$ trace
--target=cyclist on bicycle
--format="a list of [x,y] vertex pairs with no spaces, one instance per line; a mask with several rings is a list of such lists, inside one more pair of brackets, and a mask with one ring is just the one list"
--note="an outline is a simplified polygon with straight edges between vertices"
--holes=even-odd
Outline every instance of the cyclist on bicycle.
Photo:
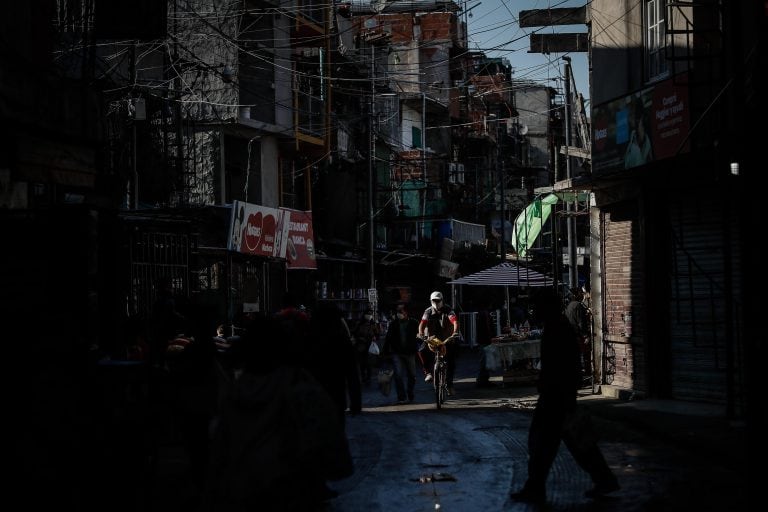
[[[435,336],[443,340],[451,336],[459,334],[459,327],[458,318],[451,306],[444,303],[442,293],[438,291],[433,291],[430,297],[431,305],[424,312],[419,323],[418,330],[419,338],[424,339],[426,335]],[[456,365],[456,354],[458,347],[456,343],[447,343],[445,359],[447,364],[446,377],[449,395],[454,395],[453,381]],[[419,350],[419,356],[425,372],[425,381],[428,382],[432,380],[431,370],[433,366],[433,356],[425,342]]]

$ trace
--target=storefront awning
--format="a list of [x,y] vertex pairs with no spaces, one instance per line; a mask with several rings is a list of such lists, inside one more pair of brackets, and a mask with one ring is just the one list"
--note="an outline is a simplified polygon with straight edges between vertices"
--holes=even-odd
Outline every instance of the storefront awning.
[[514,224],[510,243],[515,249],[518,257],[524,258],[531,247],[541,232],[542,227],[548,219],[551,213],[553,206],[560,200],[568,202],[569,201],[584,200],[588,198],[588,194],[582,191],[577,192],[559,191],[561,192],[551,193],[542,197],[538,197],[523,210],[516,218]]

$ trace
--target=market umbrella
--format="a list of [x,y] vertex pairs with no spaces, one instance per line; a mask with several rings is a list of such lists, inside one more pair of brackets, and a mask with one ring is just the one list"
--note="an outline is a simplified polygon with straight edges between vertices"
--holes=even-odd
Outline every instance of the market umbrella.
[[497,265],[463,277],[448,282],[448,284],[480,285],[493,286],[539,287],[550,286],[553,284],[553,278],[547,276],[537,271],[507,262],[504,262]]
[[509,316],[509,286],[524,287],[538,287],[551,286],[554,282],[552,278],[534,270],[507,262],[504,262],[497,265],[469,275],[448,282],[448,284],[497,286],[505,286],[505,297],[507,305],[507,315]]

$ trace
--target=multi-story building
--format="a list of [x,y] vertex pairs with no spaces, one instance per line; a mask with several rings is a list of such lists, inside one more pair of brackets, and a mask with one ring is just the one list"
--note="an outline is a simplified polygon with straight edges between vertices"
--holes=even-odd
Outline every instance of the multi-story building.
[[359,166],[371,179],[371,202],[362,202],[358,218],[359,226],[364,227],[362,242],[371,244],[367,254],[375,280],[390,289],[411,288],[428,288],[449,277],[459,266],[451,256],[444,258],[443,244],[446,239],[483,243],[486,236],[484,227],[471,221],[465,214],[472,211],[468,199],[465,161],[454,124],[467,112],[459,108],[461,96],[467,88],[463,54],[466,50],[466,22],[455,2],[428,1],[424,2],[352,2],[341,5],[338,11],[340,39],[350,66],[364,64],[369,92],[362,100],[368,102],[370,124],[366,152],[369,158]]
[[[157,278],[169,277],[176,292],[204,308],[206,320],[232,322],[243,307],[273,310],[286,288],[308,301],[325,287],[336,297],[361,301],[341,304],[352,312],[363,306],[368,288],[397,288],[408,282],[427,289],[447,278],[486,266],[509,242],[509,231],[493,226],[514,218],[535,183],[551,171],[545,160],[546,128],[518,118],[509,63],[467,51],[466,12],[452,1],[321,3],[313,0],[152,2],[135,6],[127,2],[55,1],[53,32],[32,46],[21,33],[18,46],[36,48],[48,41],[40,68],[53,55],[57,75],[48,77],[64,100],[50,94],[49,116],[66,119],[66,108],[77,123],[57,123],[49,144],[35,145],[35,128],[6,138],[12,158],[4,158],[4,203],[18,214],[36,216],[53,204],[99,219],[83,247],[94,247],[109,278],[83,294],[91,299],[89,317],[101,325],[90,337],[99,339],[98,329],[118,333],[125,314],[146,319],[155,296]],[[241,220],[235,204],[312,212],[317,269],[292,269],[285,255],[233,250],[232,226]],[[6,118],[27,121],[31,97],[39,96],[22,68],[10,69],[4,87],[23,100],[4,101]]]
[[589,188],[593,194],[591,214],[591,287],[596,341],[595,354],[602,391],[716,403],[731,417],[754,415],[760,407],[753,391],[761,353],[753,327],[757,312],[751,297],[757,297],[755,251],[748,248],[756,203],[748,198],[759,168],[757,135],[747,127],[747,117],[758,110],[757,76],[765,56],[766,17],[760,4],[749,2],[677,2],[652,0],[640,2],[591,1],[591,118],[593,146],[591,176],[559,182],[556,188]]
[[[54,2],[37,16],[27,8],[14,9],[8,16],[8,51],[22,60],[3,74],[3,118],[8,126],[27,126],[5,139],[2,159],[4,216],[19,234],[19,247],[28,246],[35,233],[16,218],[20,216],[32,222],[51,222],[52,232],[73,242],[67,246],[94,256],[81,258],[84,272],[53,271],[65,285],[55,289],[81,291],[81,300],[59,302],[88,313],[64,315],[78,320],[94,345],[118,339],[125,313],[146,319],[157,291],[155,285],[158,277],[169,277],[176,292],[202,307],[209,322],[231,322],[244,303],[262,309],[275,308],[286,283],[286,259],[229,251],[232,204],[237,201],[265,208],[311,209],[311,189],[326,160],[329,144],[328,61],[326,57],[329,8],[316,2],[279,1],[271,2],[98,2]],[[36,282],[33,259],[18,258],[30,272],[15,270],[19,287],[40,298],[52,296],[39,287],[21,285]],[[27,67],[42,77],[31,86]],[[18,32],[19,20],[37,29]],[[67,228],[56,227],[67,218]]]

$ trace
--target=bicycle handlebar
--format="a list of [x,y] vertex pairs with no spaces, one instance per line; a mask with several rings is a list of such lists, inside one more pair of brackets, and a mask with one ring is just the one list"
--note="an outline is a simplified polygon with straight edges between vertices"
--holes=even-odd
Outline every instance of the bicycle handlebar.
[[443,346],[460,338],[460,333],[455,333],[443,340],[435,336],[430,336],[422,339],[426,342],[428,347],[433,351],[439,347]]

